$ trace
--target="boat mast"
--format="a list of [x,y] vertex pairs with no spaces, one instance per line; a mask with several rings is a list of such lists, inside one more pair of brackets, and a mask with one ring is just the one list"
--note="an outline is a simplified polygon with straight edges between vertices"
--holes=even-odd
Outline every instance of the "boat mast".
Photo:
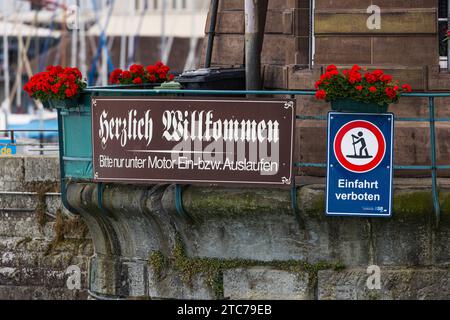
[[76,3],[77,8],[73,14],[75,15],[74,19],[74,23],[71,36],[71,67],[76,67],[77,65],[77,59],[78,43],[78,39],[79,19],[79,11],[78,13],[79,7],[79,1],[77,0]]
[[160,54],[161,58],[160,58],[163,62],[166,51],[166,43],[167,45],[166,38],[165,33],[166,33],[165,29],[166,23],[166,17],[167,5],[166,0],[162,0],[161,22],[161,35]]
[[3,32],[3,63],[4,85],[4,93],[5,97],[2,106],[3,111],[5,112],[6,122],[7,127],[7,117],[10,112],[10,98],[9,100],[10,92],[10,86],[9,63],[9,46],[8,31],[9,33],[7,21],[8,5],[7,6],[8,1],[3,1],[3,27],[4,25]]
[[79,18],[80,26],[80,45],[79,60],[81,72],[84,75],[88,74],[87,73],[86,54],[86,27],[85,22],[84,11],[85,5],[84,7],[85,1],[81,0],[79,4],[80,5],[79,10],[80,20]]

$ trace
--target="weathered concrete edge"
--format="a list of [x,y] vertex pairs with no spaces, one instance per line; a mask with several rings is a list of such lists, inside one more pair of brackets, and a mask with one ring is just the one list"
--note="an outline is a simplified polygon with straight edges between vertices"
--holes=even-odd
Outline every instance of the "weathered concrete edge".
[[[229,216],[243,216],[247,214],[257,213],[259,214],[273,212],[277,214],[284,213],[292,214],[293,210],[290,190],[277,188],[237,188],[215,187],[187,186],[182,193],[183,206],[186,213],[198,218],[204,215]],[[400,216],[406,218],[413,218],[418,215],[428,215],[434,212],[431,188],[425,187],[399,187],[394,190],[393,211],[393,216]],[[297,204],[300,211],[305,217],[313,217],[318,218],[325,217],[325,187],[321,185],[309,185],[297,188]],[[440,197],[441,213],[444,218],[450,215],[450,189],[440,189]],[[170,188],[168,188],[163,198],[163,205],[166,210],[174,209],[174,197]],[[443,219],[443,223],[450,222],[448,219]]]

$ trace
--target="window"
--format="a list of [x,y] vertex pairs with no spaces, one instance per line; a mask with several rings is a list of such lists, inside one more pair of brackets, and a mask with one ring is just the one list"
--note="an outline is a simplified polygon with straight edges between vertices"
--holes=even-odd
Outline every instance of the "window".
[[441,68],[448,68],[448,55],[449,57],[448,48],[448,44],[444,40],[447,32],[448,26],[448,16],[449,12],[448,4],[448,0],[439,0],[438,17],[438,22],[439,42],[439,46],[440,64]]

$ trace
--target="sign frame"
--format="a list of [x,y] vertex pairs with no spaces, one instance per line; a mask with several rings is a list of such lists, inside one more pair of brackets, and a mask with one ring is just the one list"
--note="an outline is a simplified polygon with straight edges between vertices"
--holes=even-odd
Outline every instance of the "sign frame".
[[[199,184],[215,184],[220,185],[241,184],[245,184],[267,186],[287,186],[292,184],[294,180],[294,164],[295,142],[296,110],[296,99],[284,99],[268,98],[264,99],[252,98],[234,98],[218,97],[217,99],[204,97],[163,97],[141,96],[100,96],[92,98],[92,117],[91,121],[92,135],[92,146],[94,182],[101,183],[134,183],[138,184],[159,183]],[[281,178],[279,182],[267,181],[233,180],[209,180],[158,178],[147,178],[143,179],[129,178],[116,178],[100,177],[97,170],[95,146],[96,140],[94,125],[94,109],[99,101],[107,101],[105,100],[121,101],[119,100],[130,101],[158,101],[165,102],[169,101],[192,102],[235,102],[272,103],[278,103],[290,112],[289,118],[291,122],[289,130],[290,143],[289,148],[290,152],[289,157],[289,175]],[[280,137],[280,144],[283,143]]]
[[[367,113],[341,112],[329,111],[327,117],[327,168],[325,198],[325,210],[326,216],[333,217],[366,217],[391,218],[393,213],[393,190],[394,150],[395,118],[393,113],[383,113],[381,114]],[[375,170],[384,162],[386,157],[391,156],[388,160],[389,166],[389,177],[388,204],[387,213],[374,213],[360,212],[363,210],[356,210],[353,212],[333,212],[329,204],[329,197],[331,197],[330,184],[331,177],[330,170],[334,165],[330,163],[331,159],[331,152],[333,152],[333,157],[337,160],[340,170],[347,171],[346,173],[357,175],[364,175]],[[337,158],[335,154],[334,146],[337,133],[348,124],[356,121],[364,121],[369,123],[376,127],[382,134],[385,141],[385,148],[383,156],[379,163],[372,169],[360,173],[351,171],[343,166]],[[388,117],[386,121],[390,121],[389,130],[391,134],[389,141],[382,129],[381,129],[375,124],[366,119],[355,119],[347,121],[336,133],[335,137],[331,137],[331,123],[333,115],[349,115],[358,117],[368,117],[379,116]]]

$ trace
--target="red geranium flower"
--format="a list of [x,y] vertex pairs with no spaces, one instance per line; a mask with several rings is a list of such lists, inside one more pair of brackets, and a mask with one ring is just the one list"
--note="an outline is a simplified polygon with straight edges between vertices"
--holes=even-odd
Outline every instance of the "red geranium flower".
[[153,74],[156,73],[157,68],[155,66],[151,65],[149,67],[148,65],[146,69],[149,74]]
[[349,82],[352,84],[354,84],[361,81],[362,79],[362,77],[359,71],[350,71],[348,74],[349,78]]
[[315,89],[318,89],[319,87],[322,83],[323,82],[319,80],[319,82],[318,80],[315,84]]
[[386,88],[386,94],[388,98],[393,100],[394,99],[396,98],[398,93],[393,89],[393,88],[390,87]]
[[379,79],[382,81],[386,83],[391,83],[393,79],[391,75],[384,75]]
[[380,79],[384,74],[385,73],[381,70],[376,70],[372,72],[372,75],[376,77],[378,79]]
[[132,76],[131,72],[129,71],[123,71],[122,76],[123,79],[130,79]]
[[119,80],[122,75],[122,70],[120,69],[116,69],[111,73],[110,78],[110,82],[111,84],[115,84],[119,83]]
[[321,99],[322,100],[326,98],[326,92],[323,90],[318,90],[315,95],[317,99]]
[[144,67],[142,65],[134,64],[130,67],[130,72],[137,75],[143,75],[144,73]]
[[407,92],[411,92],[412,91],[412,87],[408,84],[404,84],[402,87],[403,90]]
[[376,76],[369,72],[367,72],[364,76],[366,80],[369,84],[373,84],[374,83],[378,80]]
[[337,67],[334,65],[330,65],[326,68],[326,72],[331,72],[329,71],[337,70]]

